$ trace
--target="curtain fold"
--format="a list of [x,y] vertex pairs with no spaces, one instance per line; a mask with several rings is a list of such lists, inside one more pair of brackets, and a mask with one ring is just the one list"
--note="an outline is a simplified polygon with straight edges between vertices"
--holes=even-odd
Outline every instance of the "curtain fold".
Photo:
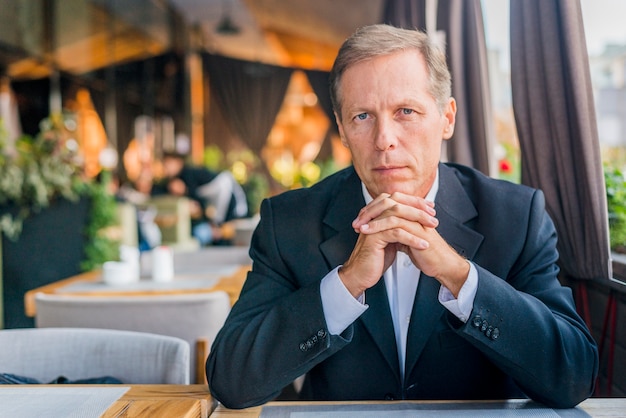
[[312,88],[318,99],[318,103],[331,122],[329,129],[336,133],[338,132],[338,128],[336,122],[333,110],[330,96],[329,79],[329,72],[316,70],[304,70],[306,75]]
[[383,23],[407,29],[417,29],[422,31],[426,31],[426,16],[425,12],[427,0],[387,0],[384,5],[383,14]]
[[293,69],[240,60],[209,54],[204,54],[203,58],[205,68],[209,78],[210,90],[221,109],[226,121],[242,140],[255,154],[260,155],[283,102]]
[[548,210],[554,221],[559,235],[558,245],[561,269],[567,276],[577,279],[606,279],[612,277],[608,232],[607,206],[594,105],[580,3],[575,0],[511,0],[511,72],[513,105],[522,155],[522,183],[544,190]]
[[487,175],[493,175],[497,173],[495,161],[492,155],[495,147],[495,129],[493,121],[488,71],[487,52],[481,4],[480,0],[438,0],[437,21],[437,29],[445,32],[446,53],[452,77],[452,94],[457,102],[457,112],[454,135],[450,140],[445,143],[448,161],[460,163],[477,169]]
[[330,121],[330,124],[322,143],[320,150],[317,157],[322,160],[326,160],[332,157],[332,136],[339,133],[331,102],[329,84],[329,72],[316,70],[305,70],[306,75],[312,88],[318,99],[318,103]]

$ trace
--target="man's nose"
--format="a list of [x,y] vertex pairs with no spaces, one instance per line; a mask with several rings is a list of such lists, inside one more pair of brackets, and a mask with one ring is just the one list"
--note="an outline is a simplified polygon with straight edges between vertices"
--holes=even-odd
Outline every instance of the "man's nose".
[[395,148],[397,144],[397,139],[395,133],[393,129],[393,122],[383,117],[378,117],[376,125],[375,140],[375,146],[377,150],[382,151],[390,150]]

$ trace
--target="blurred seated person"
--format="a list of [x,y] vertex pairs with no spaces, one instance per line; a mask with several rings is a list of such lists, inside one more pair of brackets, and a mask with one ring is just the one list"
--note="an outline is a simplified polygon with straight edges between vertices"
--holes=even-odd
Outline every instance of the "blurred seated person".
[[133,205],[136,209],[137,227],[138,247],[140,251],[148,251],[162,244],[162,239],[161,231],[155,221],[157,213],[155,208],[151,206],[143,207],[149,198],[152,185],[152,175],[148,170],[143,170],[139,175],[135,182],[122,182],[117,173],[113,172],[109,184],[109,190],[115,197],[118,202],[125,202]]
[[228,171],[217,173],[205,167],[187,164],[184,155],[168,152],[163,155],[163,180],[152,187],[152,195],[169,194],[176,196],[183,196],[190,199],[190,213],[192,220],[192,235],[204,246],[211,244],[228,244],[233,235],[233,230],[227,225],[228,221],[248,216],[248,209],[245,194],[240,186]]

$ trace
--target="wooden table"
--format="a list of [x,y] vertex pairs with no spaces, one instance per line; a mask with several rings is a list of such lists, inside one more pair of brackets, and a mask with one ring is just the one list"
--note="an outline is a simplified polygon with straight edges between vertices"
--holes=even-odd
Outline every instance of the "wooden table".
[[28,291],[24,296],[25,312],[27,316],[32,317],[36,316],[36,311],[35,294],[40,293],[57,294],[61,293],[73,295],[104,297],[111,296],[122,296],[157,295],[179,293],[190,293],[211,292],[221,290],[229,294],[232,305],[237,300],[242,287],[251,265],[241,265],[234,274],[222,277],[215,283],[207,287],[194,288],[138,290],[126,289],[99,291],[68,291],[67,287],[73,284],[84,282],[96,282],[101,280],[101,270],[96,270],[87,272],[51,283]]
[[[72,390],[83,387],[93,390],[108,388],[130,388],[121,397],[112,403],[101,417],[106,418],[124,417],[129,418],[135,417],[166,418],[174,417],[187,418],[207,418],[215,408],[216,403],[211,396],[206,385],[1,385],[0,394],[4,388],[13,391],[23,389],[26,394],[33,389],[38,391],[66,389]],[[65,392],[64,397],[71,396]],[[74,396],[84,396],[79,393]],[[52,404],[49,408],[55,408]],[[16,395],[20,400],[20,395]],[[24,409],[27,410],[27,404]]]
[[186,418],[199,417],[204,418],[208,417],[216,406],[214,401],[210,394],[206,385],[130,385],[130,390],[111,406],[101,418],[129,417],[175,417]]
[[[591,398],[582,402],[579,407],[586,412],[592,417],[603,417],[622,418],[626,416],[626,398]],[[230,418],[234,417],[241,418],[257,418],[261,415],[262,406],[254,407],[241,410],[226,409],[223,405],[218,405],[211,415],[211,418]],[[375,404],[379,404],[380,402],[371,401],[369,402],[272,402],[265,404],[269,406],[292,405],[331,405],[360,404],[368,403]],[[447,401],[412,401],[419,403],[442,403]]]

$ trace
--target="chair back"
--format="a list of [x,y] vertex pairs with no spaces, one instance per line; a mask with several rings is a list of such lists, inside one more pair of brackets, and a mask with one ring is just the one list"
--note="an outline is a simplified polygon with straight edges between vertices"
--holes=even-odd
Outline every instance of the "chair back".
[[167,336],[127,331],[77,328],[24,328],[0,330],[0,372],[36,379],[43,383],[47,383],[61,376],[74,380],[111,376],[127,384],[189,384],[189,369],[190,357],[189,344],[181,339]]
[[205,293],[135,296],[117,296],[113,295],[109,297],[81,296],[41,293],[36,295],[36,308],[37,312],[35,322],[37,327],[75,327],[104,328],[145,332],[176,337],[189,342],[191,356],[189,368],[192,382],[205,383],[204,368],[209,346],[224,323],[231,307],[227,292],[218,291]]

